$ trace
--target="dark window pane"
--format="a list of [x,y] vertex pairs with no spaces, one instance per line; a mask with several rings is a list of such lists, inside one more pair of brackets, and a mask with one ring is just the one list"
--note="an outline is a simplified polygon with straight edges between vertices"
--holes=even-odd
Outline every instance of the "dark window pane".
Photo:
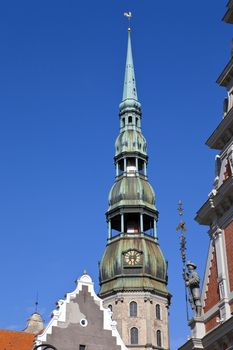
[[138,344],[138,329],[134,327],[132,328],[131,328],[130,332],[131,344]]
[[156,306],[156,319],[160,320],[161,318],[161,311],[160,306],[158,303]]
[[133,301],[130,303],[130,316],[132,317],[136,317],[137,315],[137,303]]
[[161,346],[160,347],[162,346],[161,336],[161,332],[159,329],[156,333],[157,342],[157,346]]

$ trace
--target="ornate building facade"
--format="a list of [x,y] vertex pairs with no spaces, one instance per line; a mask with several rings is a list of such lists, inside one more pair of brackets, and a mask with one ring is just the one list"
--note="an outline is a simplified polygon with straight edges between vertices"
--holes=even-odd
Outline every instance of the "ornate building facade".
[[120,107],[120,132],[115,143],[115,156],[116,178],[109,194],[109,207],[106,215],[108,224],[108,242],[100,264],[100,290],[99,295],[103,299],[104,305],[112,310],[114,319],[117,323],[118,330],[126,346],[133,349],[169,349],[168,320],[168,309],[170,301],[170,296],[167,289],[167,265],[159,245],[156,228],[158,217],[158,212],[155,206],[155,194],[148,180],[147,169],[148,158],[147,153],[147,144],[141,130],[141,105],[137,97],[136,82],[133,62],[131,42],[131,31],[129,27],[128,32],[128,43],[123,94],[123,98]]
[[[197,213],[196,219],[199,224],[209,226],[209,233],[210,241],[207,261],[202,290],[202,305],[203,309],[201,319],[197,322],[192,323],[193,330],[191,339],[179,349],[186,350],[193,349],[220,350],[233,349],[233,239],[233,58],[232,54],[230,60],[218,78],[217,83],[226,89],[227,95],[224,102],[223,118],[217,127],[208,139],[206,143],[211,149],[218,150],[219,154],[216,157],[215,177],[213,189],[209,195],[207,200]],[[227,11],[223,19],[226,23],[233,24],[233,2],[232,0],[227,3]]]

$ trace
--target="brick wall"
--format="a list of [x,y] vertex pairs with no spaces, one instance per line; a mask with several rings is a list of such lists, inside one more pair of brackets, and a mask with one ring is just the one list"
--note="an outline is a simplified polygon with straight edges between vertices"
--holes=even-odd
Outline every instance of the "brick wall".
[[225,228],[224,233],[225,231],[225,237],[226,249],[227,257],[228,271],[229,277],[230,291],[233,291],[233,221]]
[[218,325],[220,324],[216,322],[216,319],[220,317],[220,316],[219,312],[218,314],[209,319],[205,324],[206,332],[208,332],[214,328]]
[[233,312],[233,303],[230,304],[231,312],[232,314]]
[[211,265],[209,279],[208,285],[208,289],[206,294],[204,310],[205,313],[218,303],[220,299],[219,295],[219,291],[217,278],[217,268],[216,253],[214,249]]

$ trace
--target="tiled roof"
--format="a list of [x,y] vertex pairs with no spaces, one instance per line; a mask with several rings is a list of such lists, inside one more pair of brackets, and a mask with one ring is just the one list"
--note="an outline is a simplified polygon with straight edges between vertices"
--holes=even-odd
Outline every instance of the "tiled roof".
[[20,331],[0,330],[0,349],[3,350],[32,350],[33,348],[34,335],[30,334]]

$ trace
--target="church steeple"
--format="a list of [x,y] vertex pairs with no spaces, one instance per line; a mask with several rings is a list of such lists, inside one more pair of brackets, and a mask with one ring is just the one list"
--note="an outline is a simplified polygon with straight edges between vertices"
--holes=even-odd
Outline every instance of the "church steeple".
[[[138,100],[136,85],[136,81],[134,68],[132,51],[131,36],[131,30],[132,29],[128,28],[128,39],[127,52],[125,70],[123,93],[122,101],[119,106],[120,110],[120,125],[123,130],[130,128],[134,126],[139,129],[141,128],[141,105]],[[127,119],[128,116],[132,118]]]
[[125,70],[125,76],[124,83],[123,96],[122,101],[129,100],[127,99],[131,99],[138,100],[137,95],[136,84],[134,68],[132,52],[131,39],[131,30],[132,29],[128,28],[128,41],[127,54]]
[[[100,264],[100,296],[104,301],[105,306],[109,306],[113,312],[113,319],[117,321],[119,331],[126,345],[137,345],[138,350],[148,349],[148,344],[165,349],[169,349],[168,338],[168,308],[170,297],[167,288],[167,265],[162,252],[158,243],[156,226],[158,218],[158,212],[155,206],[155,193],[148,180],[147,173],[147,164],[148,160],[146,140],[141,131],[141,105],[138,101],[131,43],[131,32],[128,28],[128,42],[123,93],[123,98],[120,104],[120,131],[115,143],[115,156],[116,178],[109,194],[109,205],[106,215],[108,226],[108,242]],[[157,319],[156,327],[151,326],[155,321]]]

